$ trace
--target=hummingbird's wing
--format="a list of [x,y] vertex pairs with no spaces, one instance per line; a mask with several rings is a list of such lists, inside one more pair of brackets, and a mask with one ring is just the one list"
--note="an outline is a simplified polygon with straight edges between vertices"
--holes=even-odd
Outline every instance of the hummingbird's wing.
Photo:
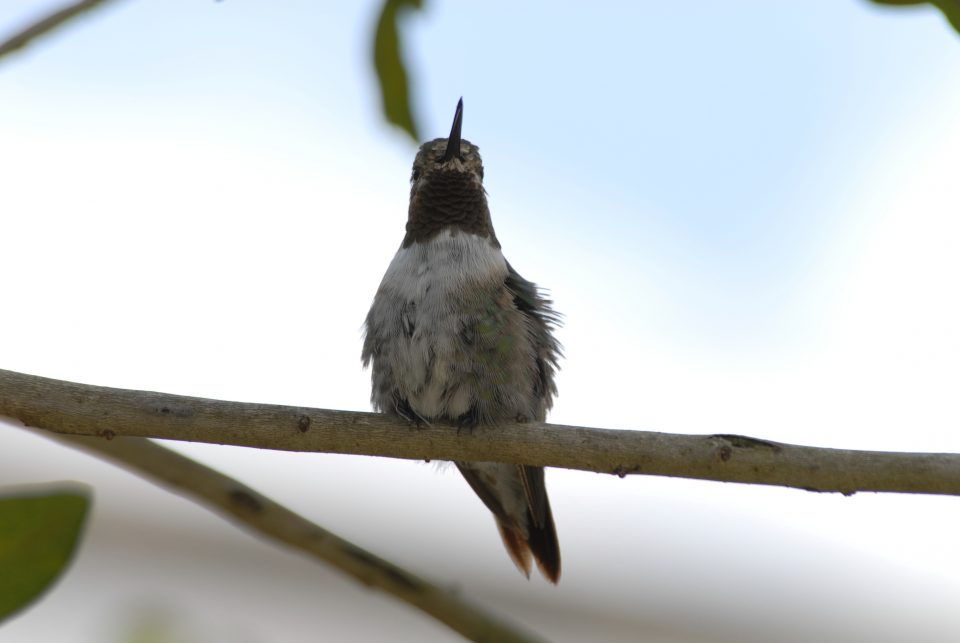
[[523,465],[518,467],[527,498],[529,509],[529,519],[527,545],[532,552],[542,573],[554,584],[558,583],[560,572],[560,556],[559,545],[545,484],[543,467],[535,467]]
[[[495,516],[504,543],[516,566],[528,576],[531,569],[531,559],[535,559],[545,577],[556,584],[560,573],[559,546],[545,484],[543,468],[523,465],[457,462],[457,466],[473,490]],[[529,407],[535,410],[533,420],[544,421],[556,391],[554,376],[561,350],[551,331],[559,322],[559,315],[552,310],[551,302],[542,295],[535,284],[524,279],[507,263],[508,273],[504,284],[513,297],[513,305],[524,317],[536,360],[536,380],[530,390],[534,398]]]
[[520,466],[518,472],[529,512],[535,526],[543,527],[550,509],[545,486],[543,467]]
[[538,399],[540,412],[532,419],[545,422],[546,412],[551,408],[554,396],[557,392],[554,377],[559,359],[562,355],[562,347],[552,335],[552,330],[560,324],[561,315],[552,309],[552,302],[544,296],[536,285],[520,276],[507,261],[508,274],[504,284],[514,296],[513,304],[527,319],[536,353],[538,377],[534,387],[534,394]]

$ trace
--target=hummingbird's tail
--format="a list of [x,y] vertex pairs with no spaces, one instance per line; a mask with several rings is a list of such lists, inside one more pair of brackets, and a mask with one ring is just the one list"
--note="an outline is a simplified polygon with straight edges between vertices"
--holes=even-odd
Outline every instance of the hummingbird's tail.
[[505,546],[511,558],[520,571],[529,577],[531,570],[531,558],[535,559],[541,574],[552,583],[557,584],[560,576],[560,556],[558,542],[552,518],[548,513],[549,522],[543,527],[531,526],[526,540],[519,531],[497,518],[497,524]]
[[504,544],[511,558],[520,571],[529,577],[534,559],[544,577],[554,584],[558,583],[560,574],[560,554],[557,536],[544,480],[544,471],[542,467],[488,463],[469,463],[457,462],[457,466],[471,487],[494,514]]

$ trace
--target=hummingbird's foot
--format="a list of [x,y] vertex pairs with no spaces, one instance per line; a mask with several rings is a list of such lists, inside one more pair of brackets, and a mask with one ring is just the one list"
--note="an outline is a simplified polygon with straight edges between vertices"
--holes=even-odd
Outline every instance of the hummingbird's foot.
[[406,420],[412,425],[418,428],[427,427],[431,426],[430,422],[414,410],[406,399],[401,399],[396,402],[395,407],[395,413]]
[[460,435],[461,431],[466,430],[471,434],[479,424],[479,415],[476,406],[472,407],[466,412],[457,417],[455,424],[457,428],[457,434]]

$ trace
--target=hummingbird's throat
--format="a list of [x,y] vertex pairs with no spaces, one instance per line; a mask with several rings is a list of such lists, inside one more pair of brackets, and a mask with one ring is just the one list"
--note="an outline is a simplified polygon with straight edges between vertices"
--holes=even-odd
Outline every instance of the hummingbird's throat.
[[407,234],[404,245],[417,241],[424,241],[432,238],[445,229],[457,229],[482,237],[493,237],[493,230],[485,195],[482,186],[468,174],[455,172],[440,172],[432,174],[422,182],[412,195],[407,225]]

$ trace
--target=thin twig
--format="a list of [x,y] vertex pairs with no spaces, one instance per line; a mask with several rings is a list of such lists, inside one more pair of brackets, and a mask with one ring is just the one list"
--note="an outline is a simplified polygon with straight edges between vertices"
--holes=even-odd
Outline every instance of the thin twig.
[[66,6],[48,15],[11,36],[0,44],[0,57],[20,49],[35,39],[51,31],[82,13],[106,4],[112,0],[83,0],[70,5]]
[[539,640],[464,602],[453,592],[442,589],[322,528],[234,479],[146,439],[119,437],[110,441],[88,437],[61,435],[41,431],[54,440],[94,453],[195,501],[247,528],[322,560],[363,584],[385,592],[421,610],[471,640],[495,642],[506,641],[518,643]]
[[781,486],[848,494],[865,491],[960,495],[960,455],[842,450],[791,445],[735,435],[686,435],[539,424],[508,424],[468,432],[437,424],[415,428],[393,418],[378,414],[223,401],[85,385],[0,370],[0,414],[15,418],[27,425],[67,434],[109,437],[125,435],[296,451],[310,451],[425,460],[491,461],[557,467],[621,475],[642,474]]

